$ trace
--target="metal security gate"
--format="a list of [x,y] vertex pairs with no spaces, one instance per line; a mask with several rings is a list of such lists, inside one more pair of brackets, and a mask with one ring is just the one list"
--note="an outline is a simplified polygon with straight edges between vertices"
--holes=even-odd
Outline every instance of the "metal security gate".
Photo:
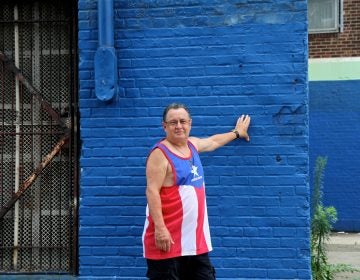
[[75,274],[77,267],[77,190],[78,182],[77,92],[76,1],[67,0],[7,1],[1,0],[0,5],[0,204],[0,273],[66,273]]

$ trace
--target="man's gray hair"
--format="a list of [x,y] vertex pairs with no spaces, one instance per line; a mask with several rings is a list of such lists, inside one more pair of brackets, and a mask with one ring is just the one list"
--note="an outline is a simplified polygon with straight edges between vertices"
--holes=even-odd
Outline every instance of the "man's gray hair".
[[172,109],[181,109],[179,108],[185,109],[185,110],[188,114],[190,119],[191,119],[191,115],[189,110],[186,105],[185,105],[181,103],[171,103],[171,104],[167,106],[164,110],[163,115],[163,121],[166,122],[166,119],[168,111]]

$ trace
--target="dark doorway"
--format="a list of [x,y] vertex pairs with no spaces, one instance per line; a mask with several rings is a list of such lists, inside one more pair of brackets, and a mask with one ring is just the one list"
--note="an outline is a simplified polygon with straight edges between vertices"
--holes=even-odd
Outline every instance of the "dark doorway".
[[78,188],[78,142],[77,127],[78,123],[77,58],[77,1],[63,0],[13,1],[1,1],[0,18],[0,178],[0,200],[1,204],[0,227],[0,273],[58,273],[77,274],[77,210]]

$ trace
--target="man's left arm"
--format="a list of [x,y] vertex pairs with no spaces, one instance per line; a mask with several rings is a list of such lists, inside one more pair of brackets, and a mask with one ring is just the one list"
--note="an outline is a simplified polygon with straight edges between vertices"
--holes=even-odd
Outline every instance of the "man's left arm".
[[238,138],[242,138],[247,141],[251,141],[247,131],[250,124],[250,116],[246,115],[242,115],[237,121],[235,128],[231,131],[226,133],[218,134],[213,135],[207,138],[190,137],[190,141],[192,141],[197,148],[199,152],[206,152],[213,151],[225,145],[233,140]]

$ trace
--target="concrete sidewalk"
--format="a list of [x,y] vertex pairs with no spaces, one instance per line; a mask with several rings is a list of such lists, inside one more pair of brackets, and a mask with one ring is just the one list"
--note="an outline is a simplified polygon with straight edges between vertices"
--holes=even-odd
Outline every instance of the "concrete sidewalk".
[[[327,250],[329,263],[334,264],[346,264],[350,265],[355,268],[360,270],[360,233],[351,233],[339,232],[337,233],[332,233],[330,239],[327,243]],[[347,279],[352,280],[360,280],[360,271],[351,273],[350,272],[344,273],[339,273],[335,275],[335,280],[343,280]]]

